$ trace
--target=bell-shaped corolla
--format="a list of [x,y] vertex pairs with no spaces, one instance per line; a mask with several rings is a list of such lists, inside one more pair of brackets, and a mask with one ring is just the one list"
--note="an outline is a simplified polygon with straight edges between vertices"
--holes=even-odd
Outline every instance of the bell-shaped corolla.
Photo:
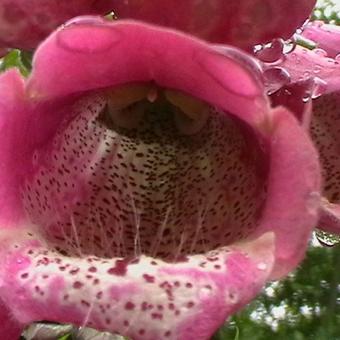
[[[36,51],[31,77],[26,81],[13,69],[0,76],[1,99],[0,104],[0,179],[0,221],[0,297],[5,307],[2,318],[15,330],[33,321],[45,320],[77,324],[122,334],[135,339],[208,339],[227,318],[254,298],[268,280],[280,278],[290,272],[301,260],[318,217],[320,172],[317,154],[309,137],[296,118],[284,106],[272,109],[265,93],[258,64],[246,54],[230,47],[212,45],[179,32],[132,21],[107,22],[95,17],[75,19],[51,35]],[[1,339],[6,339],[7,333],[0,328]]]

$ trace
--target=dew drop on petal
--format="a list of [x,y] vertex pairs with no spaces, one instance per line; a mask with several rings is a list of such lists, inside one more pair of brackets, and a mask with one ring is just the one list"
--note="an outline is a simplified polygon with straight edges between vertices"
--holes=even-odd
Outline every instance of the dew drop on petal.
[[291,53],[295,50],[297,43],[296,38],[294,35],[292,38],[285,41],[284,40],[283,47],[283,54],[287,54]]
[[260,49],[256,50],[256,46],[255,49],[255,56],[260,60],[267,63],[272,63],[280,61],[283,57],[283,51],[284,41],[281,39],[274,39],[271,43],[263,45]]
[[320,48],[317,48],[312,51],[318,55],[318,56],[323,57],[327,57],[327,52],[324,50]]
[[317,77],[315,78],[314,79],[314,84],[311,95],[312,99],[315,99],[319,97],[323,94],[324,94],[327,88],[327,82]]
[[270,94],[276,91],[286,84],[290,83],[290,76],[287,70],[284,69],[280,67],[273,67],[266,70],[265,70],[263,74],[265,81],[265,85],[269,94]]

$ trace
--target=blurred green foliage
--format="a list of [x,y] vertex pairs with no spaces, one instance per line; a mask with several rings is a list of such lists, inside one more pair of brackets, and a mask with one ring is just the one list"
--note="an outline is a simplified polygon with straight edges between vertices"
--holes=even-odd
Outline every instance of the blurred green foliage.
[[13,49],[8,53],[1,59],[0,60],[0,72],[1,72],[13,67],[17,67],[23,76],[27,77],[29,75],[31,68],[31,64],[32,54],[29,52],[21,51],[17,49]]
[[271,284],[265,289],[264,293],[244,310],[231,319],[229,325],[224,327],[215,335],[214,340],[234,339],[239,330],[238,340],[265,340],[269,339],[282,340],[340,340],[340,245],[332,248],[312,247],[309,250],[305,260],[298,270],[283,281]]
[[340,1],[338,0],[317,0],[317,4],[312,17],[312,20],[321,20],[327,23],[331,23],[333,24],[340,25]]

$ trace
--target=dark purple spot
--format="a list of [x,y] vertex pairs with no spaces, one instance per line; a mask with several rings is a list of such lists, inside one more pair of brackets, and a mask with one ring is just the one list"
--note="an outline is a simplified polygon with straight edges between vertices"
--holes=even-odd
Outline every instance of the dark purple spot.
[[115,264],[115,267],[110,268],[108,271],[109,274],[113,275],[122,276],[126,275],[127,269],[127,267],[129,264],[130,263],[129,260],[125,259],[121,260],[117,260]]
[[77,281],[73,283],[73,288],[78,289],[80,289],[83,285],[84,284],[78,281]]
[[135,308],[135,304],[133,304],[133,303],[129,301],[129,303],[128,301],[125,305],[125,309],[128,310],[133,310]]
[[81,304],[86,307],[90,307],[90,303],[84,300],[81,300]]
[[78,273],[80,269],[79,268],[75,269],[70,270],[69,274],[70,273],[72,275],[76,275]]
[[155,277],[147,274],[143,274],[143,278],[144,278],[146,282],[150,283],[154,283],[155,281]]
[[163,315],[159,313],[152,313],[151,315],[152,319],[159,319],[159,320],[163,319]]

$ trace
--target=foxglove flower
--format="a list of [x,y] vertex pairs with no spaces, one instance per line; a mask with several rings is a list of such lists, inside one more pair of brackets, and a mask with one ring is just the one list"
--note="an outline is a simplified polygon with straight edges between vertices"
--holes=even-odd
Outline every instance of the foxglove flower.
[[118,18],[132,18],[179,29],[213,42],[226,43],[251,51],[255,44],[266,43],[276,38],[290,39],[297,27],[300,27],[309,16],[316,2],[315,0],[298,0],[294,1],[288,0],[227,0],[206,0],[202,1],[190,0],[183,1],[173,0],[151,1],[131,0],[127,1],[116,1],[113,7]]
[[[265,93],[258,64],[244,53],[230,47],[211,45],[179,32],[128,21],[112,23],[93,17],[77,18],[53,34],[40,46],[34,57],[32,74],[26,83],[16,71],[11,70],[0,77],[1,100],[0,197],[1,239],[0,296],[6,309],[2,309],[2,323],[13,329],[38,320],[72,323],[118,333],[137,339],[208,339],[227,318],[255,297],[267,280],[281,277],[291,271],[303,257],[319,208],[319,166],[316,152],[308,136],[293,115],[283,107],[272,109]],[[8,335],[0,329],[1,339]]]
[[104,15],[113,10],[113,1],[111,0],[14,0],[0,0],[0,48],[9,48],[34,49],[43,39],[61,24],[75,16],[80,15],[86,15],[93,14]]
[[[311,136],[319,152],[324,183],[323,186],[323,196],[320,215],[320,220],[318,223],[318,228],[331,233],[340,234],[340,162],[339,158],[340,142],[340,129],[339,125],[340,117],[340,66],[337,60],[327,57],[327,53],[319,49],[311,51],[301,47],[297,47],[295,51],[289,55],[283,65],[290,75],[291,79],[291,83],[276,93],[272,98],[274,103],[284,105],[290,108],[310,131]],[[324,43],[332,46],[330,42],[325,40]]]

